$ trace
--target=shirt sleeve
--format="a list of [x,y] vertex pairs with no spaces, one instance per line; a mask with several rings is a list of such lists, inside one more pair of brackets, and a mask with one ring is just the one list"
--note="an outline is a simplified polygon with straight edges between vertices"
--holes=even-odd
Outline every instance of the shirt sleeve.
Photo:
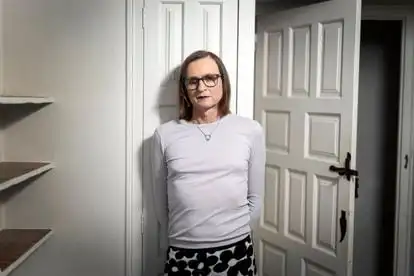
[[248,177],[248,193],[247,200],[248,198],[251,220],[251,225],[252,227],[256,226],[260,217],[261,212],[262,198],[264,193],[265,179],[265,168],[266,156],[265,141],[264,137],[263,128],[258,123],[258,128],[256,129],[252,138],[252,142],[250,151],[250,155]]
[[[153,200],[153,204],[155,211],[157,219],[161,227],[160,232],[162,237],[166,235],[168,222],[167,180],[167,167],[165,161],[163,147],[160,135],[158,131],[155,131],[152,138],[151,151],[152,184]],[[166,246],[163,238],[161,238],[161,246]]]

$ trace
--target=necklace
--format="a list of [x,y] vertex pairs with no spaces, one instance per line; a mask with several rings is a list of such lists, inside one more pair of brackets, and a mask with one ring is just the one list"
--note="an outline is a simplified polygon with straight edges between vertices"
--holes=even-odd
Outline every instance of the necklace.
[[198,124],[196,125],[199,130],[203,135],[205,139],[207,142],[210,141],[211,138],[213,133],[218,127],[220,123],[220,119],[219,119],[215,127],[211,132],[212,133],[207,133],[204,131],[203,130]]

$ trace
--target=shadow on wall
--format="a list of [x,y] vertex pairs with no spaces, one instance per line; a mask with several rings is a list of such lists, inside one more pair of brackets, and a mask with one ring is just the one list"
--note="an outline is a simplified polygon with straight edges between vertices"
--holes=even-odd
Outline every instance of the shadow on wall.
[[24,104],[19,106],[19,108],[15,108],[15,105],[2,105],[0,108],[0,130],[6,129],[9,126],[15,123],[20,121],[28,116],[34,113],[50,104],[51,103],[45,103],[43,104]]
[[[144,268],[144,275],[156,275],[154,270],[159,270],[164,266],[165,256],[165,252],[160,252],[160,242],[161,238],[167,239],[167,233],[160,233],[159,225],[155,217],[154,205],[158,203],[154,200],[152,190],[152,179],[150,163],[151,153],[151,144],[152,136],[145,139],[140,148],[138,158],[142,158],[142,168],[140,177],[142,180],[142,188],[144,209],[143,210],[145,218],[154,218],[152,219],[146,219],[144,233],[145,231],[145,236],[143,240],[144,246],[144,254],[143,258]],[[160,124],[162,124],[174,119],[178,119],[178,94],[180,66],[178,66],[164,79],[157,90],[158,94],[157,102],[155,107]],[[171,114],[171,112],[165,112],[165,108],[171,110],[171,106],[176,108],[177,112],[175,114]],[[166,99],[171,99],[174,98],[176,99],[174,106],[170,103],[166,105]],[[152,126],[147,126],[144,121],[144,128],[148,129]],[[173,92],[174,97],[171,96]],[[158,126],[154,126],[154,129]]]

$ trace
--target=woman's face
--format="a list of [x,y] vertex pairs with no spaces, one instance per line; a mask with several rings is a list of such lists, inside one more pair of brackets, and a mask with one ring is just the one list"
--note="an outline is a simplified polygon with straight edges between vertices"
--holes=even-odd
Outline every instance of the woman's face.
[[206,58],[199,59],[190,63],[187,69],[186,85],[188,96],[193,106],[196,110],[205,111],[212,108],[216,108],[223,95],[222,80],[217,64],[211,57],[204,57]]

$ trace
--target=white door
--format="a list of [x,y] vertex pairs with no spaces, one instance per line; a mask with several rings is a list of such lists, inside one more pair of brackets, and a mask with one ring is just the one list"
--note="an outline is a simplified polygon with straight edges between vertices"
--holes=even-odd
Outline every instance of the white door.
[[264,204],[260,224],[255,234],[260,275],[289,276],[309,275],[316,276],[341,275],[352,275],[354,204],[354,177],[349,181],[330,171],[329,166],[344,167],[346,156],[350,154],[350,168],[355,169],[358,79],[360,19],[360,0],[334,0],[280,12],[258,19],[258,30],[256,58],[255,118],[263,124],[266,134],[267,160]]
[[[151,179],[149,163],[149,139],[158,125],[178,116],[177,108],[178,96],[178,75],[177,68],[186,56],[195,50],[206,49],[218,54],[223,60],[229,72],[233,93],[237,90],[237,45],[238,11],[238,0],[150,0],[145,1],[144,42],[144,129],[143,162],[144,228],[144,270],[143,275],[148,276],[162,275],[165,257],[165,252],[160,249],[160,236],[165,239],[166,233],[159,233],[158,225],[154,212],[153,204],[157,204],[153,199],[152,194]],[[231,109],[236,112],[236,95],[233,94]]]

